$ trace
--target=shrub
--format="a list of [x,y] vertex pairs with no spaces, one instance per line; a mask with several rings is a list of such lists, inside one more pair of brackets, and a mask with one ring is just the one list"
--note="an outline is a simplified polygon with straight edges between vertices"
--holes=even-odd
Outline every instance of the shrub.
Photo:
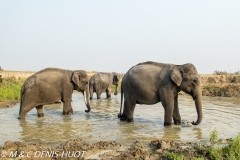
[[231,159],[235,160],[240,159],[240,132],[236,138],[230,141],[229,140],[227,145],[222,145],[219,140],[217,142],[217,132],[215,129],[211,134],[210,138],[211,146],[206,151],[206,157],[208,157],[208,159],[214,159],[212,160],[219,159]]
[[216,70],[212,73],[215,75],[220,75],[233,74],[240,74],[240,70],[237,71],[233,73],[225,71],[220,71]]
[[3,81],[2,88],[0,88],[0,101],[9,100],[20,100],[20,93],[21,87],[24,81],[24,79],[16,79],[15,77],[12,77],[8,78],[4,78]]
[[220,71],[216,70],[212,73],[215,75],[220,75],[231,74],[226,71]]

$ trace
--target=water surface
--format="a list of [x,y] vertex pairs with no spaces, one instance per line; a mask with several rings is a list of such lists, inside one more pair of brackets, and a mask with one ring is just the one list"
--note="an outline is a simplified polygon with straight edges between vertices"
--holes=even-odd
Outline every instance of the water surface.
[[[65,116],[62,115],[62,104],[46,105],[44,109],[45,116],[41,118],[37,118],[37,112],[35,108],[28,113],[25,120],[18,120],[19,104],[14,105],[12,108],[8,108],[0,109],[0,146],[3,146],[6,141],[20,141],[44,144],[57,145],[70,139],[81,138],[90,143],[101,141],[111,141],[113,140],[121,143],[123,147],[127,147],[138,139],[145,145],[149,144],[151,140],[162,139],[168,140],[191,141],[208,141],[210,133],[216,128],[219,134],[219,138],[234,138],[240,131],[240,100],[235,98],[225,98],[203,97],[203,120],[200,125],[189,127],[180,127],[174,125],[170,127],[164,127],[164,110],[161,103],[153,105],[136,105],[134,116],[134,123],[121,122],[117,117],[120,107],[120,93],[116,96],[112,95],[111,99],[105,99],[104,94],[102,96],[103,99],[97,100],[95,96],[90,102],[92,109],[90,113],[83,112],[86,108],[82,94],[74,92],[72,96],[72,103],[74,114]],[[195,121],[198,119],[194,102],[190,96],[179,96],[179,108],[182,119],[190,121]]]

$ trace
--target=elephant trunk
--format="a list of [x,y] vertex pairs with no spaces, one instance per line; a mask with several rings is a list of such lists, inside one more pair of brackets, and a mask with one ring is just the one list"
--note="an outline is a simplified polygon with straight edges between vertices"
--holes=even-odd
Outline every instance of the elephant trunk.
[[117,95],[118,93],[118,89],[117,91],[118,85],[117,83],[115,86],[115,90],[114,95]]
[[89,92],[87,91],[88,92],[84,91],[83,96],[84,94],[84,100],[86,105],[88,109],[89,110],[85,110],[85,112],[88,112],[86,113],[90,112],[91,109],[89,101]]
[[193,125],[197,125],[201,123],[203,115],[202,112],[202,94],[201,89],[198,94],[197,93],[195,99],[194,97],[196,109],[197,110],[198,118],[196,122],[192,122]]

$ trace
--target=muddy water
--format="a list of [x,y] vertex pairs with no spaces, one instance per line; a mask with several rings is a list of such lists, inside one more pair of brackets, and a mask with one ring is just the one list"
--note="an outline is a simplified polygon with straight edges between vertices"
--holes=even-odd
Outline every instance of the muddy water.
[[[210,133],[215,127],[219,134],[219,138],[226,138],[235,137],[240,131],[240,100],[232,98],[219,98],[203,97],[203,120],[201,124],[197,126],[187,127],[181,127],[177,126],[165,127],[163,126],[164,120],[164,109],[160,103],[151,106],[141,105],[136,105],[134,116],[135,123],[120,122],[117,117],[120,105],[120,94],[116,96],[112,95],[112,100],[103,99],[98,101],[95,96],[91,102],[92,109],[90,113],[83,112],[86,108],[84,103],[82,94],[78,93],[74,93],[72,97],[72,104],[74,112],[74,115],[62,116],[62,104],[48,105],[44,107],[45,117],[39,118],[38,119],[36,109],[31,110],[27,115],[26,120],[18,120],[19,104],[17,104],[11,108],[0,109],[0,147],[7,141],[21,141],[45,144],[53,145],[57,145],[70,139],[81,138],[88,142],[92,143],[98,141],[111,141],[113,140],[121,143],[123,147],[127,147],[130,145],[137,139],[143,144],[147,145],[152,140],[159,139],[189,141],[208,141]],[[190,96],[179,96],[179,106],[182,119],[190,121],[196,121],[197,115],[194,103]],[[101,96],[104,97],[105,93]]]

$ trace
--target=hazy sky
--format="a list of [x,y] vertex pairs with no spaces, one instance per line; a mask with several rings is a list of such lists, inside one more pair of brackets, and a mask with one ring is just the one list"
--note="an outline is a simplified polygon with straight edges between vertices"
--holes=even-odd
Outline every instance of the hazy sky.
[[240,70],[240,0],[234,0],[143,0],[31,0],[0,0],[0,65],[3,69],[10,70],[37,71],[47,67],[55,67],[67,69],[82,69],[88,71],[100,71],[111,72],[113,71],[125,73],[128,69],[139,62],[152,61],[177,64],[192,63],[195,65],[199,73],[213,73],[214,70],[233,72]]

